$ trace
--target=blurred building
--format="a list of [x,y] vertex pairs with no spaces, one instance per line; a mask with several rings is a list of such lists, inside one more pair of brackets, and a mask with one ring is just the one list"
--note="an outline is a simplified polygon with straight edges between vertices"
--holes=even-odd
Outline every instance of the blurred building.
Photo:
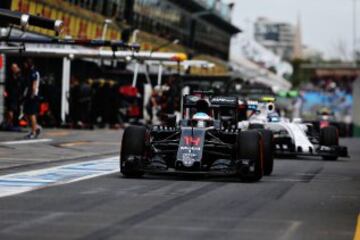
[[153,1],[145,0],[135,0],[132,7],[133,13],[126,21],[136,28],[161,36],[167,39],[177,39],[187,47],[191,48],[196,53],[205,53],[226,60],[228,59],[230,42],[232,35],[239,32],[239,29],[234,26],[230,23],[230,6],[223,4],[219,1],[206,1],[202,0],[192,1],[160,0]]
[[269,49],[277,55],[286,60],[291,60],[295,58],[301,58],[302,52],[301,30],[300,21],[296,27],[288,23],[282,22],[278,22],[272,21],[266,18],[258,18],[255,24],[254,34],[255,36],[255,40],[265,47]]
[[[98,38],[102,37],[102,31],[104,23],[104,18],[109,18],[113,20],[106,37],[113,39],[122,38],[128,40],[134,30],[137,29],[145,33],[140,36],[140,40],[145,48],[155,48],[165,40],[172,41],[176,39],[180,41],[181,45],[194,55],[199,54],[206,54],[217,57],[224,60],[228,60],[230,41],[232,35],[241,31],[230,22],[232,5],[225,4],[218,0],[190,0],[186,1],[168,0],[66,0],[62,1],[58,0],[2,0],[0,6],[23,12],[27,12],[52,18],[63,19],[65,24],[65,34],[76,37],[87,38]],[[157,40],[156,36],[162,38]],[[45,34],[51,34],[44,31]]]

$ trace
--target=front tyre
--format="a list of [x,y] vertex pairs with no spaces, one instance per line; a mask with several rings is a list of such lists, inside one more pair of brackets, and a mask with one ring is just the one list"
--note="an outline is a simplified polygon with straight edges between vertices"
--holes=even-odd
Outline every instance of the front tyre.
[[244,131],[239,134],[238,145],[238,155],[239,159],[244,160],[250,160],[251,166],[250,164],[249,170],[240,174],[241,179],[247,182],[254,182],[258,181],[262,178],[264,173],[263,152],[263,140],[261,134],[257,131],[254,130],[250,131]]
[[[339,146],[339,135],[338,130],[337,128],[333,126],[329,126],[329,127],[322,128],[320,131],[320,145],[323,146],[331,147],[334,146]],[[334,161],[338,159],[338,156],[336,155],[332,155],[330,156],[323,156],[323,159],[326,160],[332,160]]]
[[144,157],[146,148],[146,128],[141,126],[130,126],[125,129],[123,136],[120,153],[120,170],[122,174],[126,177],[130,177],[132,178],[144,176],[144,172],[141,170],[142,166],[142,161]]
[[273,170],[274,162],[274,148],[273,135],[272,131],[263,129],[258,130],[261,134],[263,138],[264,144],[264,175],[268,176],[272,174]]

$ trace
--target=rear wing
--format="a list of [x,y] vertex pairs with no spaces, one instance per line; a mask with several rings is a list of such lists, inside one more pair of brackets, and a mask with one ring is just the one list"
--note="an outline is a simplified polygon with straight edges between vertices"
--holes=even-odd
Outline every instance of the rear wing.
[[234,108],[234,109],[238,108],[238,98],[236,97],[225,97],[221,96],[211,97],[196,95],[186,95],[185,94],[184,99],[183,103],[185,109],[186,108],[196,107],[196,103],[200,100],[205,100],[209,102],[209,107],[212,108]]
[[238,98],[236,97],[220,96],[215,97],[211,98],[210,102],[213,107],[222,108],[231,108],[235,109],[238,108]]

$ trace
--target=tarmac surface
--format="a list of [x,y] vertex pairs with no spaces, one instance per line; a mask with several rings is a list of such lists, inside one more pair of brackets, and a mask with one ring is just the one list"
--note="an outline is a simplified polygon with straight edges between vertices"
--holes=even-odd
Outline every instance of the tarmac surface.
[[55,129],[51,130],[45,129],[42,134],[40,139],[34,140],[35,141],[23,140],[27,132],[0,132],[0,172],[8,169],[17,168],[22,168],[26,166],[42,165],[46,163],[50,164],[55,162],[68,161],[79,159],[86,159],[90,157],[100,156],[112,154],[118,154],[122,134],[122,130],[99,129],[95,131],[85,130]]
[[[219,178],[156,176],[146,176],[141,179],[128,179],[121,177],[118,172],[106,174],[101,176],[42,187],[25,193],[0,198],[0,239],[134,239],[138,240],[187,239],[274,239],[278,240],[289,239],[294,240],[301,239],[350,239],[359,240],[354,237],[360,212],[360,139],[344,139],[341,143],[349,147],[351,157],[334,161],[324,161],[317,158],[276,160],[274,174],[257,183],[243,183],[234,178]],[[25,172],[80,163],[84,165],[90,160],[98,160],[118,151],[122,131],[108,130],[86,131],[55,130],[45,133],[43,137],[52,141],[27,144],[0,145],[0,176]],[[53,144],[69,144],[64,147],[57,147]],[[0,141],[11,141],[8,136]],[[71,132],[64,135],[57,132]]]

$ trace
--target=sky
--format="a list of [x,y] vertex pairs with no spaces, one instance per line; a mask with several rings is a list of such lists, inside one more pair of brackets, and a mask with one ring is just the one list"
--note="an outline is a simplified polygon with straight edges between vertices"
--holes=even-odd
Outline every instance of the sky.
[[[303,44],[323,52],[326,58],[342,58],[346,57],[350,58],[353,47],[353,0],[228,0],[236,3],[233,15],[233,23],[245,31],[252,30],[253,24],[258,17],[262,16],[277,21],[283,21],[296,24],[299,15],[302,25]],[[357,21],[357,32],[358,46],[360,49],[360,0],[357,0],[357,5],[356,9],[358,14]]]

